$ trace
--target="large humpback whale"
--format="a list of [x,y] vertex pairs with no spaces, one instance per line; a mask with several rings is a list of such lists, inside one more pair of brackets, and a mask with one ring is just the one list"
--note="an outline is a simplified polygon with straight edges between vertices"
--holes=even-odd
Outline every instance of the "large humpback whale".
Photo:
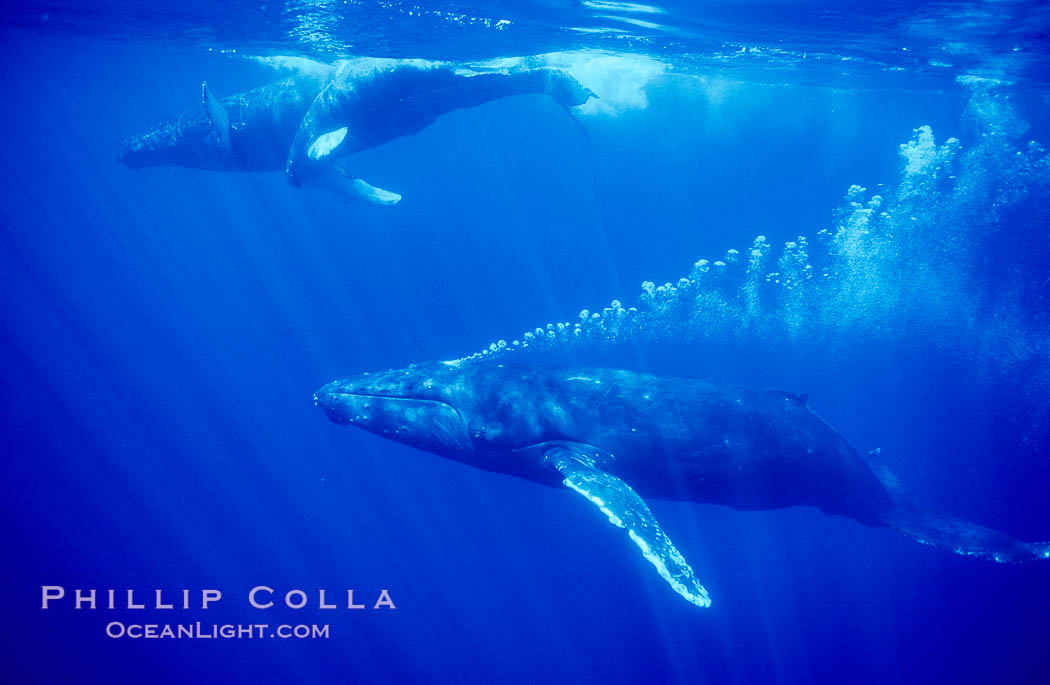
[[846,439],[809,409],[805,395],[607,369],[561,369],[467,360],[424,364],[332,382],[316,392],[315,400],[334,422],[359,426],[388,438],[471,465],[553,486],[566,486],[592,502],[615,525],[623,529],[676,592],[695,605],[710,606],[710,597],[687,562],[661,529],[642,497],[715,503],[746,510],[808,505],[873,526],[891,527],[923,543],[959,553],[1007,563],[1050,558],[1050,543],[1028,543],[965,521],[924,513],[886,469],[868,463]]
[[223,99],[216,98],[204,83],[201,90],[201,106],[122,143],[117,160],[133,168],[148,166],[176,166],[225,171],[285,171],[292,186],[311,185],[335,191],[345,197],[388,205],[400,201],[400,195],[369,185],[337,163],[337,159],[421,131],[443,114],[459,109],[475,107],[497,99],[524,94],[546,94],[567,110],[586,102],[592,94],[565,71],[546,67],[492,71],[418,60],[354,59]]

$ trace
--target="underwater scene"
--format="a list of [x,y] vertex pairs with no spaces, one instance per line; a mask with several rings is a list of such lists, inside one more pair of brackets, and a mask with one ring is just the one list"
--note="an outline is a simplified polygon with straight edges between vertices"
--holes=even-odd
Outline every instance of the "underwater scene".
[[3,84],[0,215],[0,448],[5,456],[5,683],[1050,683],[1050,4],[1009,0],[878,2],[791,0],[631,3],[596,0],[312,0],[152,3],[15,0],[0,9]]

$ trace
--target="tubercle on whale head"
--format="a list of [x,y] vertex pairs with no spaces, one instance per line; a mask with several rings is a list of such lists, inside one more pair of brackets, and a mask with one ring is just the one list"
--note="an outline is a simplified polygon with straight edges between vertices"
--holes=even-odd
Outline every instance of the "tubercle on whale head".
[[144,135],[131,137],[122,142],[116,157],[116,161],[132,169],[139,169],[144,167],[161,165],[166,163],[166,148],[159,144],[157,132],[151,132]]
[[138,169],[144,167],[143,159],[137,154],[137,138],[129,138],[122,142],[115,158],[117,162],[133,169]]
[[178,166],[203,169],[225,169],[231,164],[230,155],[220,148],[218,137],[213,126],[203,115],[185,114],[176,119],[159,125],[143,134],[122,141],[115,160],[129,168],[136,169],[151,166]]
[[148,166],[180,165],[182,156],[180,148],[187,143],[187,135],[193,128],[181,122],[163,124],[141,135],[131,137],[122,142],[117,155],[117,161],[131,168],[136,169]]

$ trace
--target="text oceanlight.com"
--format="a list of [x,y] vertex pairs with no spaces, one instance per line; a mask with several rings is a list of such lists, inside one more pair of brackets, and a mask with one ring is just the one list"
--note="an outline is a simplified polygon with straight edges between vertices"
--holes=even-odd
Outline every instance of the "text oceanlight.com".
[[294,625],[282,624],[275,626],[267,624],[208,624],[200,622],[185,624],[128,624],[114,621],[106,625],[106,635],[111,638],[152,639],[248,639],[265,638],[296,639],[328,639],[330,635],[330,625],[302,624]]

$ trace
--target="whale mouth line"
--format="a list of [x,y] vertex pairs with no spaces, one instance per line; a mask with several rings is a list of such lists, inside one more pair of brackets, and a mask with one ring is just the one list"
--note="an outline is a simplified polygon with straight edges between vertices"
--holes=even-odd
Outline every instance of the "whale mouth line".
[[330,391],[325,394],[331,397],[358,398],[363,399],[389,400],[393,401],[440,405],[445,407],[452,411],[465,427],[467,422],[457,408],[450,403],[440,400],[424,398],[420,398],[374,393],[348,392],[334,392]]

